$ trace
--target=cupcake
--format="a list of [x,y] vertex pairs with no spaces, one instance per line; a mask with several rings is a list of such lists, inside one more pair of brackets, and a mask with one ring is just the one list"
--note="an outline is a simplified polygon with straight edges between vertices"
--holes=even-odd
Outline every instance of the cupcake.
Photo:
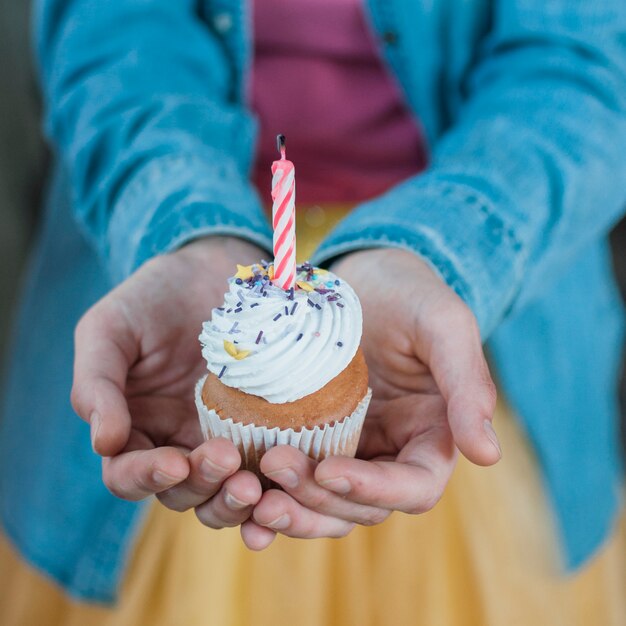
[[241,453],[244,467],[260,475],[259,462],[266,450],[275,445],[290,444],[317,461],[331,455],[354,456],[371,394],[367,380],[367,367],[359,345],[362,331],[362,312],[357,296],[348,284],[330,272],[316,268],[307,263],[297,266],[295,288],[285,290],[273,284],[273,265],[262,263],[249,266],[239,266],[236,275],[230,279],[223,306],[214,309],[210,320],[204,323],[199,337],[209,373],[196,384],[196,401],[204,438],[225,437],[233,441]]

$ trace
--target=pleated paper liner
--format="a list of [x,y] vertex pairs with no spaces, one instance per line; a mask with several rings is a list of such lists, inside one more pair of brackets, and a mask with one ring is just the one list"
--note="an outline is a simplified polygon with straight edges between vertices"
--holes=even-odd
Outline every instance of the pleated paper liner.
[[312,428],[303,428],[297,431],[292,428],[284,429],[238,423],[232,416],[224,420],[213,410],[204,405],[201,395],[206,376],[197,381],[195,392],[195,400],[199,415],[202,432],[205,439],[223,437],[232,441],[238,448],[243,460],[242,468],[250,470],[259,476],[264,487],[269,487],[267,479],[260,472],[259,465],[263,454],[273,446],[286,444],[297,448],[313,459],[320,461],[329,456],[338,455],[354,457],[356,451],[364,420],[371,397],[371,388],[357,406],[353,413],[339,421]]

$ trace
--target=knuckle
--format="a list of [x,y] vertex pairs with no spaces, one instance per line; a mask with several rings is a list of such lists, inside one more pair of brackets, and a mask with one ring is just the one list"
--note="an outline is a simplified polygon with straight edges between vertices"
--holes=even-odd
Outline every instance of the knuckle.
[[310,493],[303,494],[306,505],[313,510],[320,511],[324,509],[333,495],[329,492],[323,489],[312,489]]
[[432,488],[425,492],[416,494],[414,503],[405,509],[403,512],[414,515],[422,514],[432,510],[440,500],[443,494],[443,488],[433,486]]
[[114,477],[107,472],[103,472],[102,479],[105,486],[110,492],[113,495],[121,499],[128,499],[127,495],[125,490],[121,488],[119,484],[115,481]]
[[181,513],[187,511],[191,506],[178,494],[172,493],[172,490],[168,490],[164,492],[156,494],[157,499],[168,509]]
[[346,537],[352,531],[356,524],[351,523],[347,523],[329,533],[328,537],[338,539]]
[[366,513],[361,519],[359,523],[364,526],[374,526],[380,524],[386,520],[390,513],[391,512],[381,509],[376,509],[376,510]]
[[210,507],[206,506],[200,506],[195,508],[195,513],[197,518],[203,525],[218,531],[226,525],[217,519]]

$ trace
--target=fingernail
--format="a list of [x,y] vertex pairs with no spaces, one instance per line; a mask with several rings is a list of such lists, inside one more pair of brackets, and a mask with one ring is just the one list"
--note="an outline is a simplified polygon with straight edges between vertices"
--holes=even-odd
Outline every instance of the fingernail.
[[227,472],[227,469],[215,463],[205,456],[200,465],[200,471],[203,478],[208,482],[213,483],[221,481]]
[[299,478],[296,472],[292,469],[288,467],[265,474],[267,477],[283,486],[290,488],[296,488],[299,482]]
[[490,420],[484,420],[484,429],[487,436],[496,449],[500,457],[502,456],[502,453],[498,438]]
[[238,499],[228,492],[225,492],[224,496],[224,500],[228,508],[234,510],[240,510],[251,505]]
[[97,411],[93,411],[90,416],[90,434],[92,447],[95,453],[96,450],[96,444],[95,444],[99,429],[100,428],[101,420],[99,413]]
[[326,480],[319,483],[321,486],[341,495],[344,495],[349,493],[351,489],[351,485],[349,481],[344,477],[339,477],[332,479]]
[[279,517],[273,521],[265,525],[275,530],[283,530],[289,527],[291,523],[290,515],[284,514]]
[[168,487],[172,486],[177,483],[181,480],[180,478],[171,476],[165,473],[160,470],[155,470],[152,475],[153,480],[157,486],[164,487]]

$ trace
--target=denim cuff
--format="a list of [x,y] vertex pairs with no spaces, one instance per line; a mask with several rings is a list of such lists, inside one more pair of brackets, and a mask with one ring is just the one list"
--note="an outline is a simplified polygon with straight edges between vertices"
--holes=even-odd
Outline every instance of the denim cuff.
[[484,339],[494,328],[512,301],[521,279],[523,253],[513,231],[496,213],[494,200],[467,184],[426,174],[412,179],[396,187],[389,192],[362,205],[343,220],[322,244],[312,259],[315,264],[326,264],[336,257],[358,249],[389,247],[407,249],[421,256],[436,272],[469,306],[477,318]]
[[125,187],[115,204],[108,231],[108,257],[110,274],[115,283],[122,281],[148,259],[173,250],[198,237],[210,235],[224,235],[240,237],[267,250],[272,250],[272,233],[255,190],[241,174],[234,159],[221,151],[206,146],[200,154],[169,154],[150,160],[139,170]]

